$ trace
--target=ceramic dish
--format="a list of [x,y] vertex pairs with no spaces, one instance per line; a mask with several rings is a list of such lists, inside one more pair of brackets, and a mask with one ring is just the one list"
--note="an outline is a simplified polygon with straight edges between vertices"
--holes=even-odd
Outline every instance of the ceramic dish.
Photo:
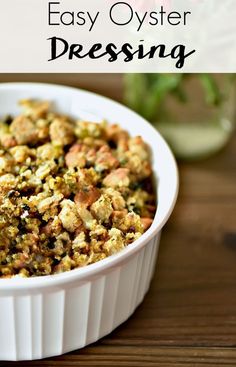
[[65,273],[50,276],[21,279],[17,278],[0,280],[0,360],[28,360],[44,358],[62,354],[85,346],[96,341],[109,333],[122,323],[127,320],[141,302],[149,288],[155,266],[158,250],[161,230],[170,216],[176,200],[178,189],[178,174],[176,164],[168,145],[154,128],[142,118],[127,108],[106,98],[84,91],[67,87],[44,84],[28,83],[0,84],[0,116],[19,113],[17,102],[21,99],[34,98],[52,101],[57,111],[76,117],[99,122],[102,118],[112,122],[117,122],[133,136],[141,135],[151,148],[152,152],[152,163],[157,185],[158,209],[152,226],[139,239],[119,253],[97,263]]

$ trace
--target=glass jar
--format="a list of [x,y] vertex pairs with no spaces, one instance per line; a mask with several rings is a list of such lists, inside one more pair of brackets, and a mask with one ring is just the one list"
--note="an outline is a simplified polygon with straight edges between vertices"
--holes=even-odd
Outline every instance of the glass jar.
[[215,153],[221,149],[226,145],[234,130],[236,113],[236,82],[235,75],[228,74],[128,74],[125,77],[125,97],[128,105],[146,118],[156,127],[169,143],[177,158],[188,160],[205,158]]

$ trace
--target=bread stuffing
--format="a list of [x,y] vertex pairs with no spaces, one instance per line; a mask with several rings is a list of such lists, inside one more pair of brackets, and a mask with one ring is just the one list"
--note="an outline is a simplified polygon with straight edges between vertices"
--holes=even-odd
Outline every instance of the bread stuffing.
[[0,123],[0,278],[45,276],[68,271],[97,262],[117,253],[135,241],[151,226],[156,210],[156,200],[153,187],[153,175],[149,148],[140,136],[132,137],[117,124],[112,125],[105,122],[96,123],[77,120],[52,111],[50,103],[42,101],[25,100],[20,102],[22,109],[21,114],[13,117],[7,116]]

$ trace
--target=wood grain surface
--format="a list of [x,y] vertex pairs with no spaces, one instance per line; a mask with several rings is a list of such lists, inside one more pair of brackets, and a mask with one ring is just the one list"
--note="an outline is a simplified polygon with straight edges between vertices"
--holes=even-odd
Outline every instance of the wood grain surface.
[[[66,367],[83,366],[126,366],[195,367],[236,366],[236,140],[234,136],[226,149],[214,157],[203,162],[197,163],[180,163],[181,190],[176,208],[163,233],[157,267],[151,288],[143,303],[127,322],[101,341],[82,350],[73,352],[67,355],[47,360],[23,363],[0,362],[1,367],[19,366],[23,367],[50,366]],[[0,81],[47,81],[78,86],[99,92],[118,100],[122,100],[122,84],[121,75],[0,75]]]

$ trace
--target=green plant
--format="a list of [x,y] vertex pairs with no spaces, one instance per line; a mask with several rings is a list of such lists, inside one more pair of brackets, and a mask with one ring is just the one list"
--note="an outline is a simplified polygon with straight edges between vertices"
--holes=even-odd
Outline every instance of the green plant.
[[[185,90],[185,81],[193,76],[192,74],[127,74],[125,77],[125,98],[128,105],[149,120],[157,122],[162,114],[166,98],[171,95],[172,96],[181,103],[188,103],[188,96]],[[198,74],[199,83],[201,83],[206,103],[210,105],[218,106],[223,101],[223,95],[221,94],[219,86],[211,74]]]
[[[229,101],[233,88],[231,88],[235,80],[235,75],[226,75],[221,77],[221,84],[213,74],[127,74],[125,77],[125,98],[126,102],[129,106],[154,124],[154,125],[166,139],[169,143],[176,156],[183,159],[197,159],[211,155],[222,148],[228,141],[233,129],[233,114],[229,117],[225,107]],[[192,104],[202,109],[201,102],[206,106],[204,108],[208,110],[208,116],[203,116],[198,120],[184,117],[187,113],[192,111]],[[194,78],[194,86],[199,89],[203,103],[192,96],[191,90],[186,87]],[[182,113],[176,119],[176,111],[171,109],[169,103],[170,99],[180,105]],[[222,86],[222,78],[223,80],[223,89]]]

